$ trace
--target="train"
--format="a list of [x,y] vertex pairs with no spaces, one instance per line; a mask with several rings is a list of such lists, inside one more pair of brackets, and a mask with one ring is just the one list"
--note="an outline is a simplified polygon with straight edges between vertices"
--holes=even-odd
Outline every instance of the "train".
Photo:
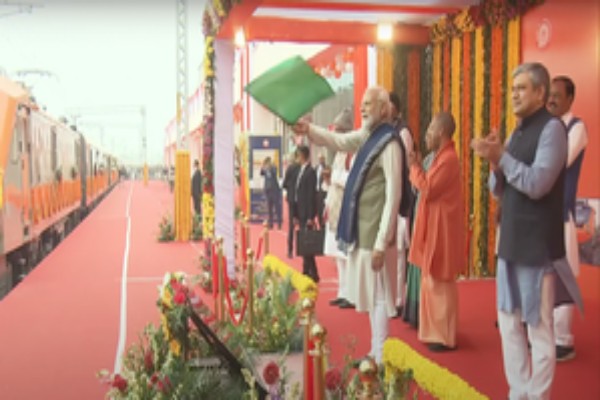
[[40,110],[20,84],[0,76],[0,293],[0,300],[15,286],[86,216],[119,181],[119,164],[117,159],[93,144],[74,126],[69,126],[65,119],[58,120]]

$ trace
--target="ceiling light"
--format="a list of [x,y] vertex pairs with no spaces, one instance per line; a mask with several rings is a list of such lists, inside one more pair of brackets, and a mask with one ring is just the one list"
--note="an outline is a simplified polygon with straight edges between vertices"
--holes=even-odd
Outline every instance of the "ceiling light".
[[379,23],[377,29],[377,37],[378,41],[383,42],[389,42],[392,40],[393,34],[393,28],[392,24],[388,23]]
[[245,46],[246,42],[245,35],[243,29],[240,29],[236,32],[234,42],[236,46],[236,47],[241,48]]

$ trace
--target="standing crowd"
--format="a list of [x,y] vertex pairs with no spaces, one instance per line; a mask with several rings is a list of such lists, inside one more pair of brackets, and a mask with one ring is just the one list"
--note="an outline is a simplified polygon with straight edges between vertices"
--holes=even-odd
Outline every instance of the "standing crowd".
[[[441,112],[432,117],[425,136],[427,154],[424,158],[402,116],[398,96],[379,87],[370,87],[365,92],[360,106],[361,124],[353,131],[352,110],[344,109],[333,122],[332,131],[300,119],[293,127],[294,133],[307,137],[310,143],[327,147],[335,152],[331,166],[327,166],[323,157],[316,168],[311,167],[309,146],[297,146],[294,162],[287,168],[283,181],[291,221],[288,234],[288,256],[293,257],[294,229],[311,230],[318,226],[325,232],[323,254],[334,257],[338,273],[339,289],[332,305],[369,314],[371,337],[370,356],[381,363],[383,344],[388,336],[390,318],[400,318],[418,329],[418,337],[433,352],[457,350],[458,310],[457,277],[468,268],[468,261],[461,167],[454,140],[455,122],[451,113]],[[471,146],[476,156],[488,161],[491,169],[489,186],[500,208],[497,267],[497,316],[510,399],[549,399],[556,361],[565,361],[575,356],[573,334],[571,330],[574,304],[582,305],[576,281],[579,265],[574,213],[579,175],[587,141],[585,126],[570,110],[575,94],[575,85],[567,76],[551,79],[547,69],[540,63],[524,63],[513,71],[512,102],[518,125],[504,144],[495,131],[472,141]],[[314,255],[303,255],[303,272],[318,283],[319,275]],[[279,224],[282,210],[275,210]]]

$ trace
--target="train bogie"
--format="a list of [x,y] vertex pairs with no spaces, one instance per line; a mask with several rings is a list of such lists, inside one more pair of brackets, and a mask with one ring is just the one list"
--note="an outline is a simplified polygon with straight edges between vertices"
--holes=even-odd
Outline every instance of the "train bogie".
[[28,104],[26,93],[15,84],[0,76],[0,288],[0,299],[4,296],[10,288],[20,281],[48,252],[52,250],[101,199],[116,182],[116,175],[111,170],[117,161],[88,142],[81,133]]

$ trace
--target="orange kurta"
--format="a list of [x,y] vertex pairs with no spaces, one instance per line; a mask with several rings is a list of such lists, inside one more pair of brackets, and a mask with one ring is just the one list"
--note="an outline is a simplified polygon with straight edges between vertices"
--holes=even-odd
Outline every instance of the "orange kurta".
[[409,255],[409,261],[422,269],[423,275],[430,275],[437,281],[454,281],[459,273],[466,266],[465,241],[465,229],[460,166],[454,143],[450,141],[440,149],[427,173],[418,165],[413,165],[410,170],[410,180],[419,192],[419,201],[416,213],[416,220]]

